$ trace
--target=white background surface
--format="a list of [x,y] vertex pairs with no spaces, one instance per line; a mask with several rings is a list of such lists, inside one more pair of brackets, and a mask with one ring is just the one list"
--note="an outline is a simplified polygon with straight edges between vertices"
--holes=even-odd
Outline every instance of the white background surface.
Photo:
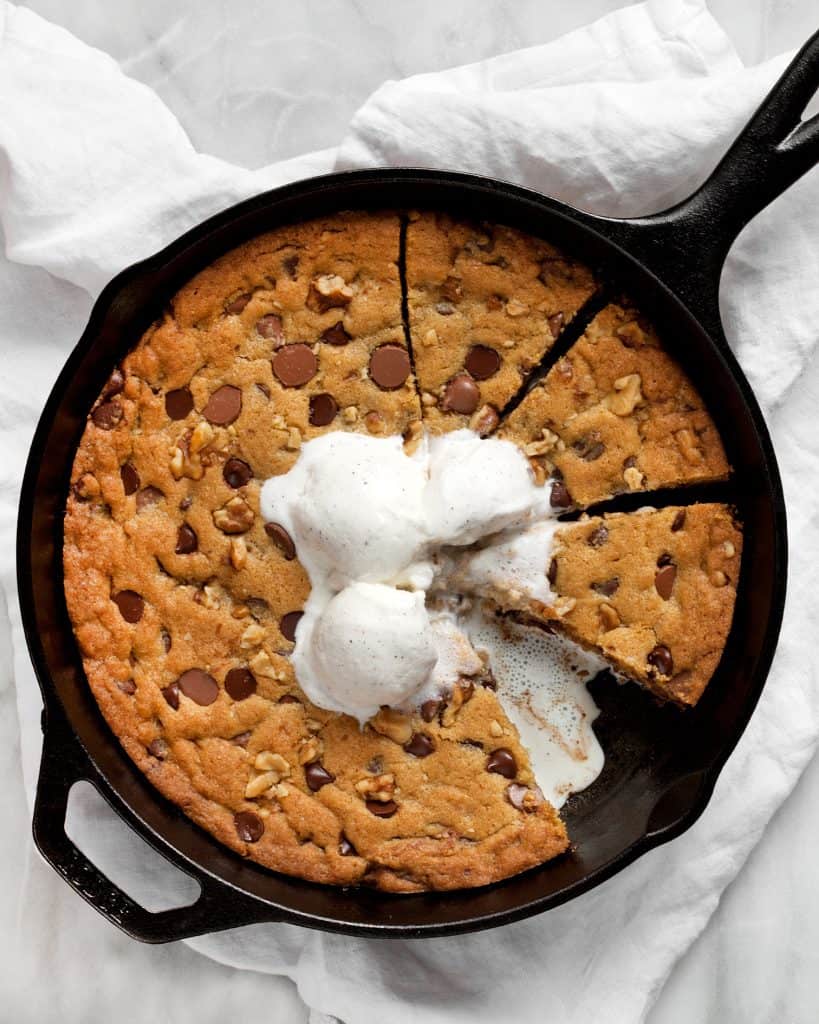
[[[114,56],[130,74],[153,86],[179,119],[197,148],[252,167],[338,142],[354,109],[384,80],[458,64],[551,39],[620,5],[624,0],[520,0],[505,2],[440,0],[409,3],[357,2],[260,3],[204,1],[195,6],[152,0],[137,5],[98,0],[38,0],[28,6]],[[0,1019],[21,1022],[172,1022],[195,1019],[204,1024],[221,1020],[299,1022],[306,1016],[292,985],[284,980],[235,971],[205,960],[182,946],[148,948],[121,937],[29,853],[29,830],[19,774],[19,756],[9,740],[0,747],[6,785],[0,788],[4,824],[0,832],[0,932],[5,938],[0,974]],[[703,935],[673,973],[649,1018],[652,1024],[687,1022],[810,1022],[819,1019],[819,875],[815,868],[819,820],[819,768],[814,762],[725,897]],[[711,7],[749,64],[799,44],[819,23],[817,0],[713,0]],[[49,329],[49,291],[68,288],[39,271],[12,267],[10,275],[41,275],[41,307],[16,311],[33,337]],[[14,695],[6,685],[0,694],[3,737],[12,736]],[[24,872],[33,872],[26,905],[20,906],[17,897]],[[2,296],[13,296],[14,279],[2,282]],[[0,666],[8,667],[3,635],[0,639]]]

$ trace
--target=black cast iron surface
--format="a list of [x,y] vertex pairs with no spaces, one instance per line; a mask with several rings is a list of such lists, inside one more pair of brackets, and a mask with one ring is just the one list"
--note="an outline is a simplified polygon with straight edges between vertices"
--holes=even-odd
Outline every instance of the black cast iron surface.
[[[591,216],[525,189],[495,180],[446,172],[406,170],[351,172],[297,183],[251,199],[205,222],[153,257],[123,272],[104,289],[46,404],[31,449],[22,489],[18,535],[18,584],[26,636],[43,697],[44,749],[33,823],[36,845],[59,873],[108,919],[136,938],[156,943],[260,921],[280,921],[360,935],[415,937],[453,934],[506,923],[550,908],[597,885],[651,848],[685,831],[701,813],[760,696],[776,645],[785,596],[786,536],[784,504],[776,461],[759,407],[725,340],[716,303],[721,266],[733,240],[748,220],[819,160],[819,122],[798,120],[819,82],[819,40],[817,35],[803,49],[711,177],[690,199],[661,214],[628,221]],[[158,794],[129,760],[108,728],[88,688],[66,611],[62,588],[62,520],[73,455],[90,408],[109,373],[185,281],[228,249],[277,226],[352,208],[440,209],[457,215],[509,224],[557,243],[636,297],[705,398],[725,443],[735,474],[718,496],[736,504],[745,527],[745,547],[734,624],[721,664],[699,706],[685,713],[656,705],[634,686],[616,687],[603,677],[591,688],[602,713],[595,726],[607,756],[603,773],[589,789],[569,800],[564,813],[575,846],[571,854],[494,886],[462,892],[393,896],[363,889],[337,890],[273,874],[231,853]],[[202,895],[190,906],[149,914],[114,885],[69,841],[64,829],[67,794],[78,779],[90,780],[123,818],[162,854],[199,881]],[[696,490],[674,494],[674,502],[695,499]]]

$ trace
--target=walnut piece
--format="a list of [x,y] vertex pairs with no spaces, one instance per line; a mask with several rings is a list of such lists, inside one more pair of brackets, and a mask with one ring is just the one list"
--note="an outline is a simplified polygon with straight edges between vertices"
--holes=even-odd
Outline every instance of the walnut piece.
[[213,520],[218,529],[227,534],[239,534],[247,532],[254,523],[254,514],[252,509],[242,497],[236,495],[228,500],[226,504],[213,512]]
[[380,802],[386,802],[391,801],[396,790],[394,774],[390,773],[386,773],[376,776],[368,776],[355,784],[356,791],[366,800],[374,800]]
[[629,374],[614,381],[614,390],[603,400],[606,407],[619,416],[625,416],[630,415],[638,404],[644,400],[641,391],[641,378],[639,374]]
[[384,707],[370,720],[369,724],[376,732],[387,737],[400,745],[408,742],[412,734],[412,726],[409,717],[396,709]]

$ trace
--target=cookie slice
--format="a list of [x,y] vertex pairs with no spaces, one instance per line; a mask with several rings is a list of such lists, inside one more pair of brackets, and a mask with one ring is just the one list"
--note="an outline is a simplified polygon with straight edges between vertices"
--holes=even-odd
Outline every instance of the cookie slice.
[[509,401],[583,303],[594,293],[596,286],[591,272],[547,243],[506,227],[470,224],[435,212],[410,216],[406,238],[406,268],[409,320],[417,379],[421,391],[426,426],[437,433],[468,426],[487,434],[497,424],[497,413]]
[[583,645],[598,648],[618,670],[661,697],[686,707],[697,703],[720,660],[732,622],[742,547],[742,535],[726,505],[700,504],[684,508],[645,509],[635,513],[595,517],[558,530],[548,572],[558,601],[562,602],[561,628]]
[[161,408],[168,394],[188,427],[201,414],[215,426],[233,426],[252,465],[267,476],[286,471],[296,459],[301,442],[329,430],[354,430],[379,435],[406,434],[420,420],[420,406],[405,339],[399,269],[400,221],[396,214],[353,212],[277,229],[233,250],[197,275],[175,296],[169,314],[129,358],[129,368],[144,379],[162,381],[156,404]]
[[730,469],[717,430],[698,393],[680,367],[665,352],[653,327],[628,305],[609,304],[593,320],[583,335],[509,415],[497,435],[519,444],[533,461],[538,474],[561,476],[570,502],[582,507],[626,491],[650,491],[658,488],[726,479]]

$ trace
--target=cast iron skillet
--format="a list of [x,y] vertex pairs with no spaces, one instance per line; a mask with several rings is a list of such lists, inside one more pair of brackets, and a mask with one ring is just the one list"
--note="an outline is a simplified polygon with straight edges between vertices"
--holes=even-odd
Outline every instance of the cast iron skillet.
[[[726,252],[744,224],[819,160],[819,118],[798,122],[819,81],[819,33],[802,50],[706,183],[691,198],[660,214],[628,221],[594,217],[525,189],[495,180],[443,171],[381,170],[329,175],[265,193],[213,217],[149,259],[121,273],[106,287],[47,402],[33,442],[22,487],[18,539],[18,583],[27,641],[42,692],[44,745],[33,825],[35,841],[45,857],[70,885],[112,922],[139,940],[161,942],[256,922],[279,921],[363,936],[433,937],[495,926],[549,909],[601,883],[648,850],[684,832],[701,813],[759,698],[776,645],[785,596],[786,520],[778,468],[760,409],[724,338],[718,308],[718,282]],[[552,863],[491,887],[457,893],[392,896],[368,890],[339,890],[290,879],[245,862],[199,828],[156,792],[129,760],[109,730],[88,688],[64,604],[61,567],[62,520],[72,458],[90,408],[113,366],[135,343],[180,285],[226,250],[277,225],[353,208],[439,209],[477,219],[507,223],[558,243],[630,291],[651,316],[709,404],[735,470],[733,481],[707,495],[735,502],[745,526],[745,547],[733,629],[718,672],[697,709],[684,713],[656,706],[634,686],[618,688],[603,679],[593,691],[602,711],[596,728],[608,757],[597,783],[567,804],[566,819],[576,850]],[[189,907],[149,914],[109,881],[66,837],[64,823],[68,790],[80,778],[92,782],[120,816],[167,858],[201,883],[201,896]],[[669,501],[692,500],[676,491]]]

